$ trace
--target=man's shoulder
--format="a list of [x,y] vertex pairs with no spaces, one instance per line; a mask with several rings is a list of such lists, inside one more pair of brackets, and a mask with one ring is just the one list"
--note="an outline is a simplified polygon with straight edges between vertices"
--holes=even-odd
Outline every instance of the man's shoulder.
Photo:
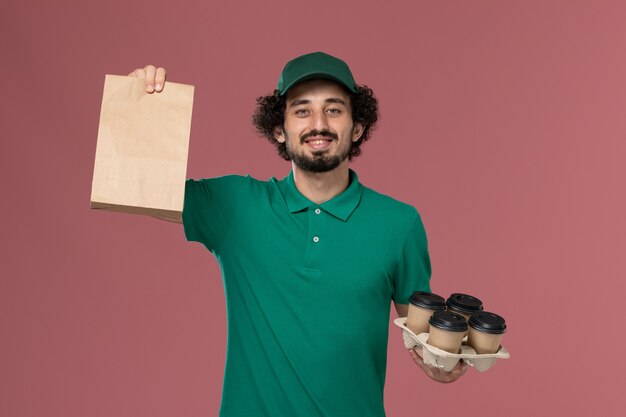
[[280,181],[273,177],[268,180],[260,180],[251,176],[250,174],[245,175],[231,174],[208,178],[192,179],[187,179],[187,183],[196,184],[203,184],[209,186],[222,186],[235,187],[239,186],[262,187],[272,186],[274,184]]
[[[396,241],[397,237],[407,236],[411,234],[416,236],[423,232],[415,234],[415,230],[423,231],[424,227],[421,215],[415,207],[407,202],[401,201],[391,196],[363,186],[361,201],[359,208],[360,212],[359,217],[366,220],[370,230],[379,230],[383,235],[392,237],[392,241]],[[405,241],[401,237],[399,241]]]
[[398,215],[402,215],[414,218],[419,215],[417,210],[413,205],[399,200],[391,196],[362,185],[362,196],[363,202],[378,210],[382,209],[388,212],[390,211]]
[[263,198],[273,194],[277,184],[281,182],[272,177],[268,180],[261,180],[254,178],[250,175],[237,175],[234,174],[208,178],[194,179],[186,180],[185,193],[189,198],[210,199],[219,199],[223,198],[230,199],[245,200],[249,199],[254,200]]

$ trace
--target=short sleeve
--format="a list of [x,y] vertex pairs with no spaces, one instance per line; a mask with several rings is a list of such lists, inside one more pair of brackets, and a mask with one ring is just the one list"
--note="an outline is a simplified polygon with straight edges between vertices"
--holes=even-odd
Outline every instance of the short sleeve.
[[415,291],[430,291],[430,287],[431,267],[426,234],[419,213],[416,218],[406,237],[396,269],[393,282],[394,286],[393,301],[399,304],[408,304],[408,300],[411,294]]
[[208,179],[194,180],[190,179],[186,181],[184,205],[182,217],[185,235],[187,240],[201,242],[211,251],[215,253],[226,236],[235,217],[240,203],[243,190],[249,181],[249,177],[243,177],[234,175]]

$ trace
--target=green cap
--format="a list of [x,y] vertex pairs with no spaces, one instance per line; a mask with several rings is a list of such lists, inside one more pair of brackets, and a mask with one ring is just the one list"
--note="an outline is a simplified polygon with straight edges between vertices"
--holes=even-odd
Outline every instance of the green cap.
[[277,89],[281,95],[285,95],[288,90],[299,82],[317,78],[330,79],[338,82],[347,88],[350,92],[355,92],[356,88],[356,84],[349,67],[345,62],[337,58],[322,52],[316,52],[297,57],[286,64],[282,72],[278,82]]

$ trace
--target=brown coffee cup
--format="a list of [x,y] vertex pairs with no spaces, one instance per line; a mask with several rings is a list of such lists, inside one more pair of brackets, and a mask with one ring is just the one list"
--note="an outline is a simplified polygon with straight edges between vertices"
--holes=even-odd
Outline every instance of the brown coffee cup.
[[483,310],[483,304],[481,300],[473,296],[467,294],[459,293],[454,293],[450,295],[446,301],[446,304],[448,311],[464,316],[467,320],[475,313]]
[[[483,310],[483,305],[481,300],[471,295],[460,293],[452,293],[446,301],[447,310],[463,316],[467,320],[475,313]],[[467,336],[468,332],[466,331],[464,335]]]
[[415,291],[409,299],[409,304],[406,325],[411,331],[417,335],[421,333],[428,332],[429,328],[429,320],[432,314],[436,311],[446,310],[445,298],[429,292]]
[[430,345],[454,354],[459,353],[461,348],[462,340],[468,327],[467,322],[463,316],[445,310],[443,311],[437,311],[433,313],[429,321],[429,336],[427,343]]
[[504,318],[494,313],[484,311],[473,314],[468,321],[469,328],[469,332],[467,344],[473,348],[479,354],[484,354],[497,353],[500,348],[502,339],[506,330],[506,324]]

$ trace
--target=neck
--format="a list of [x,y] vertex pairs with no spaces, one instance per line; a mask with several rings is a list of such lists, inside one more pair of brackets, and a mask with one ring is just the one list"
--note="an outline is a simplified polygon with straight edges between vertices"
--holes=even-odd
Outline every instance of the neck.
[[301,170],[292,163],[292,167],[295,184],[300,193],[313,202],[317,204],[321,204],[332,199],[344,191],[349,186],[349,174],[348,161],[346,160],[340,164],[337,168],[327,172],[319,173],[310,172]]

